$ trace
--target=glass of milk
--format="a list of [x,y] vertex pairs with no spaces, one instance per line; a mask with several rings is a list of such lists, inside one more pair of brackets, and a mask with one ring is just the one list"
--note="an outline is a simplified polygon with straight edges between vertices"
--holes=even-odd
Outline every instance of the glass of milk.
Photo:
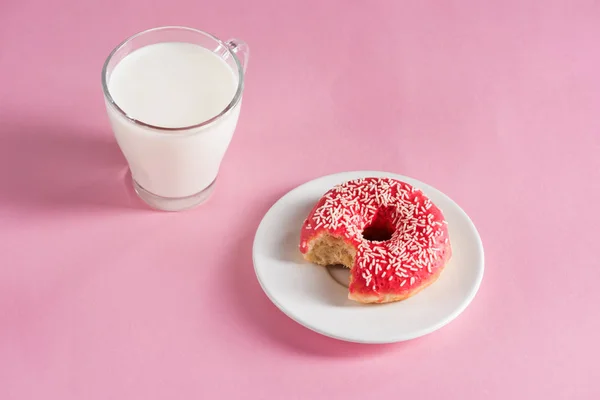
[[213,191],[222,159],[232,138],[240,114],[245,71],[250,50],[243,41],[235,39],[224,41],[208,33],[185,27],[159,27],[136,34],[118,45],[109,55],[102,70],[102,83],[108,116],[118,144],[128,163],[136,193],[150,206],[158,210],[176,211],[191,208],[207,200]]

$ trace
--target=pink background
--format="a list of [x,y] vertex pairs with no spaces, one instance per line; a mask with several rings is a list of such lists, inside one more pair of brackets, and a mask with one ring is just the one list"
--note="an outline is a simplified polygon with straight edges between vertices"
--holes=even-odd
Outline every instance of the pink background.
[[[0,399],[319,399],[414,398],[505,399],[509,398],[596,399],[600,396],[599,340],[600,264],[597,254],[600,190],[600,3],[596,1],[428,1],[420,2],[378,1],[196,1],[47,1],[1,0],[0,17]],[[410,342],[381,346],[354,345],[322,337],[289,320],[265,298],[252,272],[251,243],[260,218],[279,197],[297,185],[324,174],[357,169],[385,170],[414,177],[445,191],[469,213],[481,233],[486,252],[486,273],[479,293],[464,314],[440,331]],[[126,36],[150,27],[170,24],[194,26],[227,38],[234,36],[247,40],[252,50],[240,126],[223,164],[215,196],[204,207],[178,214],[149,211],[131,192],[125,163],[108,126],[100,84],[100,68],[109,51]]]

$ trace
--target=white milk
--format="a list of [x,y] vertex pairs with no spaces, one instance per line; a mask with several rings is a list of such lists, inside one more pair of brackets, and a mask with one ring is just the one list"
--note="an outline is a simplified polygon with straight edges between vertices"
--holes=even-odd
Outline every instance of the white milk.
[[[175,42],[148,45],[132,52],[117,64],[108,80],[108,89],[115,103],[129,116],[147,124],[168,128],[176,128],[199,124],[220,114],[234,98],[238,83],[238,77],[225,61],[211,51],[195,44]],[[191,130],[171,132],[152,129],[129,121],[107,103],[108,114],[118,143],[128,161],[134,180],[147,191],[162,197],[179,198],[194,195],[206,188],[216,179],[221,161],[230,142],[237,123],[241,101],[225,115],[207,126]]]

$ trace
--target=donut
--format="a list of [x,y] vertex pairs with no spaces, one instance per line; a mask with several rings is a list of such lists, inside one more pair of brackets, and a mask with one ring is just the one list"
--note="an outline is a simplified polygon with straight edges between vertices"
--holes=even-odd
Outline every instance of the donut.
[[385,177],[368,177],[345,182],[330,189],[318,200],[302,224],[299,249],[305,260],[321,266],[342,265],[351,270],[348,292],[348,298],[361,303],[386,303],[404,300],[416,294],[436,281],[452,255],[446,220],[441,210],[419,189],[403,181]]

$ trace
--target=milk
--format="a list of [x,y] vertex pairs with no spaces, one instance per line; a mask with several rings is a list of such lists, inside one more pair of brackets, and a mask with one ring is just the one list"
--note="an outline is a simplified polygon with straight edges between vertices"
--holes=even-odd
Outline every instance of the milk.
[[[238,76],[222,58],[210,50],[195,44],[179,42],[163,42],[142,47],[125,56],[114,68],[107,82],[108,90],[117,106],[130,117],[147,124],[164,128],[179,128],[200,124],[222,113],[233,100],[238,88]],[[168,131],[133,123],[107,102],[108,115],[118,143],[129,164],[133,178],[139,186],[154,195],[167,198],[180,198],[195,195],[207,188],[215,181],[223,157],[231,140],[238,120],[241,100],[231,109],[208,125],[183,131]]]

